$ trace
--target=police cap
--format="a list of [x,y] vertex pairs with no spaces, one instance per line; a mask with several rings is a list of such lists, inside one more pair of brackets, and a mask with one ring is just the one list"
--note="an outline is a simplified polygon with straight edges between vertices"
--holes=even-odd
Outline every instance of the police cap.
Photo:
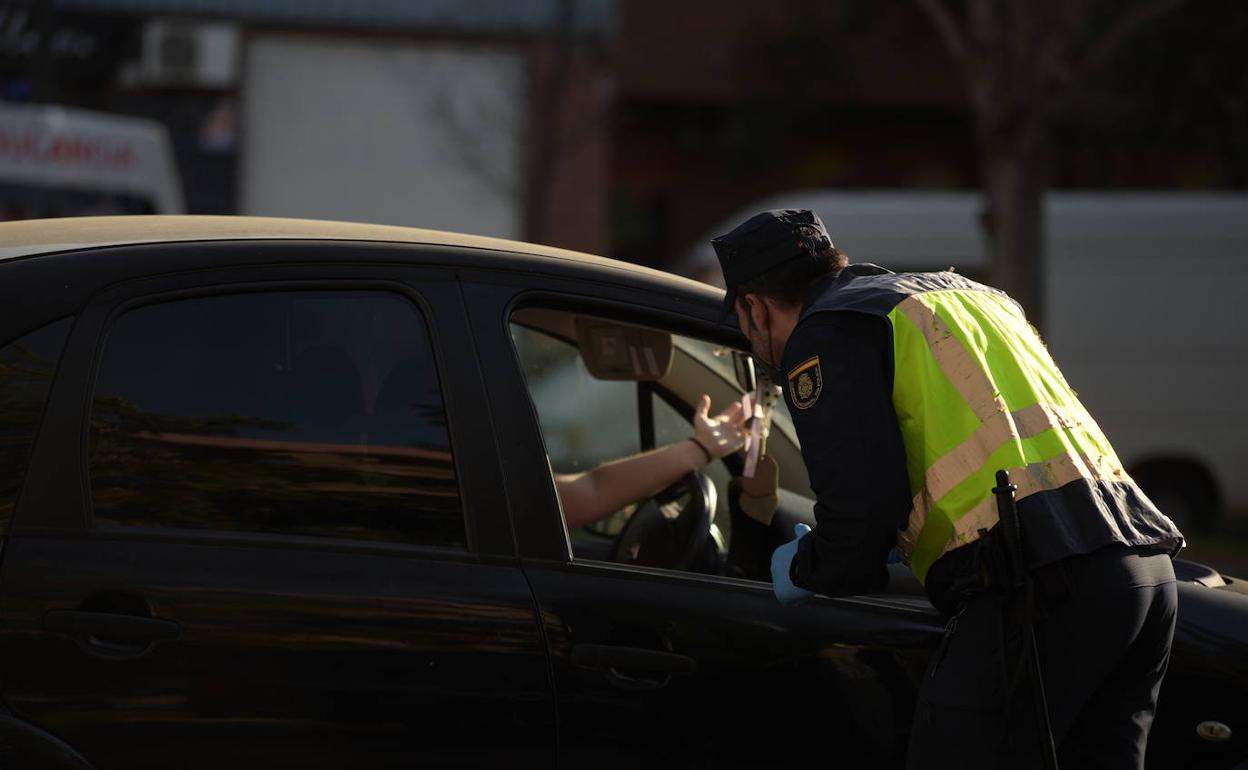
[[[721,266],[727,292],[720,317],[721,321],[733,312],[738,289],[741,284],[793,259],[800,258],[812,258],[818,251],[831,247],[832,243],[821,220],[814,212],[804,209],[779,209],[766,211],[752,217],[725,235],[712,239],[711,243]],[[804,227],[814,229],[814,237],[803,236],[798,230]]]

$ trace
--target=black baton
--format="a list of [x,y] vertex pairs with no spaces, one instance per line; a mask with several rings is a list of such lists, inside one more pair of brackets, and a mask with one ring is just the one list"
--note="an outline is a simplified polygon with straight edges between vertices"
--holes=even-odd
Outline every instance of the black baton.
[[1045,769],[1058,770],[1057,758],[1043,681],[1043,673],[1034,631],[1033,614],[1033,586],[1023,555],[1021,524],[1017,515],[1014,494],[1018,487],[1010,483],[1008,471],[999,469],[996,473],[997,486],[992,490],[996,497],[1000,522],[1006,543],[1007,558],[1015,596],[1024,602],[1023,654],[1029,656],[1031,661],[1030,670],[1035,711],[1037,715],[1039,738]]

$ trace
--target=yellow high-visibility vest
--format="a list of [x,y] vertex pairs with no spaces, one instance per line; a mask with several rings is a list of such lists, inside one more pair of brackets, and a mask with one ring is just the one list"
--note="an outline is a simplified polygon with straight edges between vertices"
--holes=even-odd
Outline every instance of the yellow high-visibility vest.
[[829,310],[851,310],[884,316],[892,326],[894,373],[892,399],[902,436],[913,503],[906,528],[899,531],[898,550],[921,582],[934,562],[949,551],[974,541],[999,521],[992,489],[996,470],[1008,469],[1019,500],[1078,481],[1131,483],[1110,444],[1063,377],[1034,328],[1027,321],[1020,307],[1008,295],[952,273],[932,273],[863,275],[819,299],[805,314]]

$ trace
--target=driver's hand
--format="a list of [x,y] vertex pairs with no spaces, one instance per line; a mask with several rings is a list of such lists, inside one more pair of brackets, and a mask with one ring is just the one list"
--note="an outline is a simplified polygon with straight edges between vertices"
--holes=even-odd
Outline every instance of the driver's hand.
[[740,400],[735,400],[724,411],[713,417],[708,416],[711,400],[709,396],[704,394],[698,404],[693,420],[694,438],[714,459],[722,458],[744,447],[747,435],[744,426],[748,416]]

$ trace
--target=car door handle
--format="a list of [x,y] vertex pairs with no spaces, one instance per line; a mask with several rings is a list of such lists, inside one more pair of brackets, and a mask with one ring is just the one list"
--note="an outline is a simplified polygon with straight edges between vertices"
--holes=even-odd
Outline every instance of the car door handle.
[[176,622],[168,620],[110,613],[72,610],[51,610],[44,615],[44,627],[49,630],[77,637],[92,637],[121,640],[130,642],[159,641],[177,639],[180,633],[180,627]]
[[580,667],[594,669],[615,669],[619,671],[657,673],[672,675],[686,675],[695,673],[697,668],[696,659],[683,655],[655,650],[622,646],[590,644],[578,644],[572,649],[571,660],[572,664]]
[[669,684],[673,676],[693,674],[697,668],[696,660],[688,656],[656,650],[613,645],[579,644],[572,649],[571,664],[582,668],[602,670],[607,681],[617,688],[630,691],[646,691],[660,689]]

